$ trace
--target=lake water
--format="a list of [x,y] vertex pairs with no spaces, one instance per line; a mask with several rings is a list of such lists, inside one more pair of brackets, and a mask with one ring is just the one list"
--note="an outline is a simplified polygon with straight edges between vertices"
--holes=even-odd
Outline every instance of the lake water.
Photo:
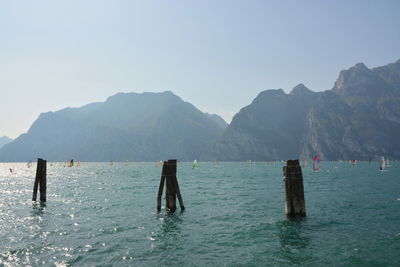
[[[199,168],[192,170],[191,163],[179,163],[177,176],[186,210],[181,213],[178,205],[176,214],[170,214],[163,208],[160,213],[156,213],[156,198],[162,169],[153,163],[84,163],[79,167],[66,168],[60,163],[47,163],[47,205],[33,204],[31,200],[36,166],[27,169],[26,163],[0,163],[0,265],[9,266],[31,265],[64,266],[157,266],[162,265],[193,266],[283,266],[295,264],[307,266],[400,266],[400,162],[395,162],[384,172],[379,171],[379,162],[362,162],[355,166],[345,162],[322,162],[320,171],[313,173],[309,166],[303,168],[303,172],[307,215],[305,219],[290,221],[284,217],[284,188],[282,163],[221,163],[217,166],[200,162]],[[14,168],[15,173],[11,174],[8,168]]]

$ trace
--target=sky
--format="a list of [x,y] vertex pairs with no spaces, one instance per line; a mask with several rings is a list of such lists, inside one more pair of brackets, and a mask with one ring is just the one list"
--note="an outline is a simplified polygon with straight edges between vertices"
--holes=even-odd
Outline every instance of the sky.
[[233,115],[253,100],[262,90],[283,88],[287,93],[297,84],[302,83],[315,92],[331,89],[340,71],[361,62],[372,68],[400,60],[400,1],[334,0],[323,1],[213,0],[108,1],[96,0],[40,1],[0,0],[0,136],[6,135],[15,138],[26,132],[40,113],[102,101],[119,92],[156,92],[171,91],[204,112],[215,113],[221,116],[229,123]]

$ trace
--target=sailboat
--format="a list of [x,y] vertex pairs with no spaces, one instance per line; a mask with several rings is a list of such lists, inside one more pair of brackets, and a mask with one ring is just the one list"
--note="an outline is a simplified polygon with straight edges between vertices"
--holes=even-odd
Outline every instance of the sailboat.
[[320,163],[320,160],[318,155],[317,154],[314,158],[312,166],[313,172],[315,172],[319,170],[320,168],[320,166],[316,165]]
[[386,167],[390,167],[389,160],[389,158],[386,158]]
[[307,165],[307,160],[305,159],[303,159],[303,167],[306,167]]
[[383,171],[384,171],[384,170],[386,166],[385,158],[382,156],[380,162],[380,170]]
[[196,159],[195,159],[192,166],[192,169],[194,169],[198,167],[198,163]]

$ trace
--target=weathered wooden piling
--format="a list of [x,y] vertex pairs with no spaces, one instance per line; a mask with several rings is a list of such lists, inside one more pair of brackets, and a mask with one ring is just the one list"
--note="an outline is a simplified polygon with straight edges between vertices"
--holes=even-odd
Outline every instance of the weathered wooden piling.
[[169,211],[174,212],[176,209],[176,198],[178,198],[181,210],[185,210],[182,197],[180,193],[179,185],[176,177],[177,167],[177,160],[168,160],[163,163],[162,173],[157,197],[157,210],[160,211],[161,209],[161,199],[165,181],[166,187],[166,206]]
[[34,185],[33,192],[32,201],[36,201],[38,188],[39,188],[40,194],[40,201],[45,202],[46,202],[46,160],[44,160],[40,158],[38,158],[37,163],[36,175]]
[[303,217],[307,216],[306,215],[305,203],[304,194],[303,179],[301,167],[298,160],[288,160],[287,165],[283,167],[284,178],[285,182],[285,192],[286,197],[285,204],[285,213],[288,218]]
[[176,160],[175,162],[172,160],[168,160],[167,165],[166,180],[166,184],[168,199],[168,207],[171,212],[174,212],[176,209],[176,189],[173,176],[174,176],[174,166],[175,168],[175,176],[176,174]]
[[185,209],[182,196],[181,195],[179,185],[175,174],[173,177],[174,178],[174,182],[176,193],[180,206],[181,210],[185,210]]
[[157,210],[160,211],[161,209],[161,200],[164,186],[165,180],[165,174],[166,170],[165,170],[167,166],[166,164],[163,164],[162,170],[162,174],[161,176],[159,188],[157,198]]

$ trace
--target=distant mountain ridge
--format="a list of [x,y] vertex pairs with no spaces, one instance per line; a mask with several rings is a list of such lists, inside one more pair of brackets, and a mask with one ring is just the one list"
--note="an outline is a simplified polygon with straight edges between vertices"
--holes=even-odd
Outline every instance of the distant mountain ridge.
[[260,93],[249,106],[242,108],[239,113],[235,115],[231,123],[219,138],[210,147],[206,156],[211,159],[228,160],[275,160],[297,158],[309,158],[318,154],[324,160],[351,159],[376,159],[380,156],[388,156],[392,158],[400,158],[400,93],[400,61],[373,69],[368,69],[363,63],[359,63],[347,70],[341,71],[333,89],[322,92],[313,92],[300,83],[288,95],[282,90],[267,90]]
[[332,89],[321,92],[313,92],[303,84],[296,85],[288,95],[281,88],[262,91],[248,106],[242,108],[233,118],[229,126],[219,115],[204,113],[171,92],[155,93],[119,93],[108,98],[105,102],[93,103],[77,108],[67,108],[54,112],[42,113],[32,125],[28,132],[0,148],[0,161],[26,161],[41,157],[53,161],[57,160],[76,159],[84,161],[151,161],[175,158],[182,160],[219,160],[224,161],[305,159],[318,155],[324,160],[353,159],[370,160],[385,156],[395,159],[400,159],[400,65],[399,61],[371,70],[361,62],[346,70],[341,71]]
[[216,114],[210,114],[206,112],[205,115],[214,121],[222,128],[226,128],[228,125],[228,124],[223,118]]
[[1,138],[0,136],[0,148],[9,143],[13,141],[12,139],[6,136],[2,136]]
[[224,130],[220,125],[189,103],[185,102],[170,91],[161,93],[119,93],[108,98],[105,102],[89,104],[79,108],[68,108],[55,112],[42,113],[32,125],[28,132],[20,136],[13,142],[3,147],[0,151],[0,161],[25,161],[41,157],[54,161],[64,160],[73,158],[85,161],[126,161],[151,161],[175,158],[182,160],[191,160],[198,157],[208,145],[212,141]]

